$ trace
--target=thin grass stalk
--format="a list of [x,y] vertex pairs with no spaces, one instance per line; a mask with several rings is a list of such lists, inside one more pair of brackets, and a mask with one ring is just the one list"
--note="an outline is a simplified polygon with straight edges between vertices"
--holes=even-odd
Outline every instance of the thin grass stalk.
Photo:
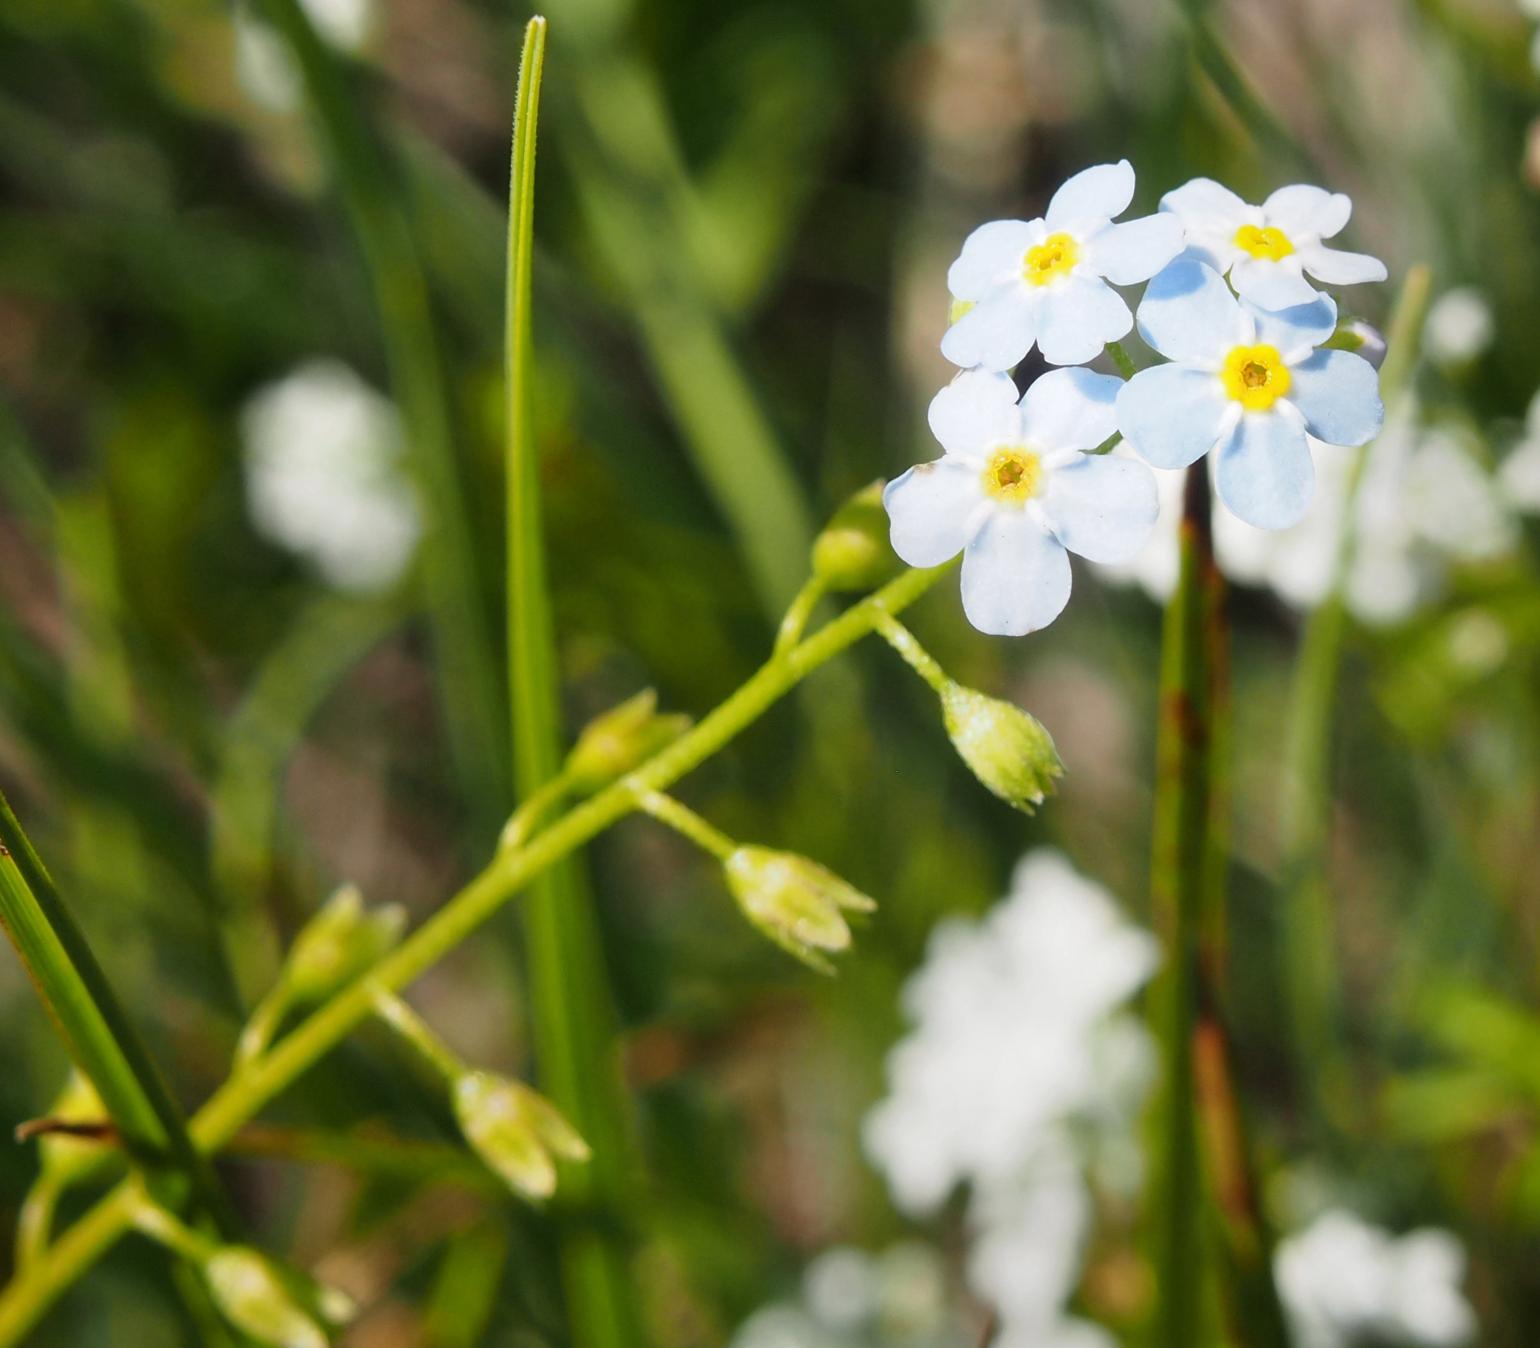
[[201,1206],[225,1227],[233,1224],[231,1211],[208,1164],[193,1145],[182,1115],[141,1038],[116,999],[104,973],[3,794],[0,794],[0,921],[29,974],[39,996],[60,1030],[71,1058],[93,1084],[129,1155],[145,1170],[147,1180],[172,1201],[179,1201],[177,1176],[189,1182]]
[[[1344,590],[1353,555],[1353,527],[1360,483],[1372,444],[1360,450],[1349,476],[1330,592],[1306,622],[1292,687],[1288,737],[1285,743],[1281,824],[1285,910],[1284,943],[1285,976],[1299,1076],[1307,1099],[1329,1117],[1343,1076],[1337,1042],[1338,1010],[1337,935],[1328,877],[1332,803],[1332,743],[1343,648],[1348,622]],[[1405,397],[1416,362],[1431,290],[1431,273],[1425,265],[1409,269],[1391,317],[1381,378],[1381,396],[1392,416]]]
[[263,0],[264,8],[296,57],[308,100],[360,244],[379,312],[391,377],[430,514],[424,550],[423,576],[438,653],[440,696],[454,758],[471,805],[487,812],[507,795],[505,764],[496,747],[504,741],[504,713],[493,642],[474,545],[476,531],[455,449],[454,424],[430,295],[413,227],[401,204],[403,195],[385,153],[363,115],[335,55],[318,36],[298,0]]
[[[637,808],[638,793],[665,790],[726,745],[813,672],[875,630],[885,617],[905,610],[955,567],[955,562],[934,569],[907,571],[846,611],[791,650],[771,659],[693,728],[630,775],[568,811],[523,846],[503,852],[359,982],[338,993],[248,1067],[234,1076],[197,1112],[190,1129],[194,1144],[207,1155],[224,1149],[248,1121],[374,1013],[378,988],[399,992],[452,951],[548,869]],[[137,1197],[132,1186],[120,1183],[74,1224],[33,1268],[15,1278],[0,1295],[0,1348],[13,1348],[66,1289],[83,1274],[131,1227]]]
[[1164,1069],[1155,1119],[1155,1182],[1152,1190],[1151,1237],[1157,1283],[1153,1341],[1157,1348],[1189,1348],[1201,1338],[1204,1278],[1202,1186],[1195,1101],[1194,1042],[1198,995],[1198,948],[1210,865],[1211,779],[1213,692],[1206,592],[1214,574],[1207,464],[1201,461],[1187,470],[1180,534],[1180,570],[1177,588],[1165,612],[1160,677],[1152,873],[1152,904],[1164,947],[1164,963],[1153,1006]]
[[[562,745],[559,673],[543,543],[538,450],[533,428],[532,280],[534,179],[540,89],[546,38],[546,20],[536,17],[527,26],[516,94],[510,181],[506,296],[507,561],[507,626],[514,784],[519,797],[527,800],[560,773]],[[616,1044],[616,1019],[591,894],[580,858],[575,855],[549,869],[531,888],[526,904],[531,1020],[542,1085],[589,1142],[594,1154],[591,1166],[570,1169],[563,1179],[564,1194],[582,1207],[613,1212],[623,1207],[632,1150]],[[641,1342],[622,1227],[613,1221],[565,1223],[559,1236],[567,1308],[574,1340],[582,1348],[611,1348]]]

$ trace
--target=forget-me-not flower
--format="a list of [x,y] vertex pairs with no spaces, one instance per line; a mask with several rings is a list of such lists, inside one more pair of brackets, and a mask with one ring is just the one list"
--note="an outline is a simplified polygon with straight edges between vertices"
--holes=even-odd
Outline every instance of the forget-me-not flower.
[[1094,561],[1125,560],[1141,548],[1156,520],[1157,496],[1153,475],[1137,460],[1085,454],[1109,438],[1115,430],[1115,403],[1121,380],[1077,368],[1051,371],[1039,378],[1019,400],[1009,375],[981,370],[964,371],[936,396],[929,409],[929,425],[946,452],[942,459],[913,467],[889,485],[884,493],[894,551],[911,566],[930,567],[964,552],[961,586],[965,612],[976,629],[995,635],[1021,635],[1048,625],[1066,605],[1072,584],[1067,549]]
[[1134,321],[1125,301],[1107,284],[1130,285],[1150,279],[1183,249],[1180,222],[1168,212],[1113,224],[1132,199],[1136,177],[1127,160],[1091,167],[1068,179],[1052,197],[1044,217],[1030,221],[1002,220],[983,224],[969,236],[947,275],[952,295],[972,305],[943,336],[942,354],[956,365],[1006,371],[1020,362],[1036,343],[1046,360],[1057,365],[1084,364],[1131,330]]
[[1384,418],[1376,370],[1358,354],[1319,347],[1335,331],[1336,305],[1324,295],[1307,304],[1270,313],[1236,298],[1215,269],[1183,257],[1153,279],[1137,312],[1141,337],[1171,362],[1138,372],[1117,395],[1117,424],[1130,446],[1156,468],[1180,469],[1216,449],[1215,481],[1221,499],[1241,520],[1263,529],[1287,528],[1302,518],[1312,493],[1315,476],[1307,436],[1344,447],[1364,444],[1377,433]]
[[1199,177],[1163,196],[1160,211],[1174,215],[1184,227],[1189,254],[1229,277],[1237,293],[1263,309],[1279,310],[1313,302],[1317,293],[1306,274],[1325,284],[1336,285],[1385,280],[1388,272],[1382,262],[1371,256],[1328,248],[1322,241],[1342,231],[1352,211],[1348,196],[1301,183],[1274,191],[1260,207],[1248,204],[1229,189],[1210,179]]

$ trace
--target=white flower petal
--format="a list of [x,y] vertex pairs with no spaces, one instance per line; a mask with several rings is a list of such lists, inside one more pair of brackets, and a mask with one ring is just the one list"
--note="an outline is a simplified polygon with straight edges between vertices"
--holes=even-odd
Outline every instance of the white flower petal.
[[1089,266],[1116,285],[1131,285],[1149,279],[1174,259],[1184,248],[1184,233],[1180,220],[1170,213],[1160,213],[1107,227],[1088,240]]
[[1186,226],[1205,225],[1210,228],[1228,228],[1231,233],[1246,221],[1247,203],[1232,191],[1212,179],[1196,178],[1164,195],[1160,203],[1160,210],[1176,213]]
[[948,329],[941,340],[941,353],[949,361],[965,368],[981,366],[989,370],[1008,370],[1020,362],[1036,341],[1040,302],[1037,298],[1026,294],[1024,288],[1015,287],[999,290],[977,304]]
[[1329,339],[1335,330],[1337,321],[1337,306],[1329,296],[1315,295],[1312,291],[1313,298],[1308,302],[1291,307],[1269,310],[1252,305],[1246,307],[1255,324],[1255,342],[1273,345],[1284,355],[1320,345]]
[[1179,258],[1160,272],[1148,285],[1138,310],[1138,328],[1143,340],[1170,360],[1209,365],[1217,369],[1226,352],[1243,337],[1239,306],[1221,276],[1211,268],[1188,258]]
[[1136,373],[1118,394],[1116,409],[1118,425],[1129,446],[1155,467],[1166,469],[1182,468],[1208,453],[1223,435],[1225,417],[1230,404],[1216,375],[1187,366],[1167,363]]
[[1344,446],[1360,446],[1377,434],[1383,424],[1384,410],[1380,396],[1377,371],[1362,357],[1344,350],[1318,350],[1306,361],[1291,368],[1292,384],[1288,397],[1304,416],[1308,432],[1327,443]]
[[1277,189],[1262,204],[1267,223],[1278,228],[1297,243],[1299,237],[1329,238],[1339,232],[1347,224],[1353,206],[1345,194],[1328,192],[1320,187],[1297,184]]
[[928,411],[929,426],[938,441],[950,455],[978,455],[993,444],[1019,442],[1022,432],[1022,419],[1015,384],[1007,374],[982,369],[969,369],[961,372],[933,398]]
[[964,242],[960,255],[949,267],[947,279],[949,291],[957,298],[976,301],[982,299],[997,286],[1019,275],[1025,251],[1040,239],[1041,231],[1028,223],[1017,220],[999,220],[986,223],[973,230]]
[[1050,232],[1064,231],[1075,233],[1111,219],[1125,210],[1132,199],[1135,183],[1134,171],[1127,159],[1117,162],[1090,167],[1071,177],[1054,193],[1044,217]]
[[1102,280],[1085,277],[1073,277],[1066,283],[1046,288],[1041,302],[1038,344],[1044,358],[1055,365],[1077,365],[1095,358],[1107,343],[1125,337],[1133,326],[1133,315],[1124,300]]
[[1148,539],[1158,516],[1158,495],[1154,476],[1144,464],[1132,459],[1085,455],[1076,462],[1052,474],[1041,506],[1056,536],[1068,550],[1100,563],[1123,563],[1138,553]]
[[964,610],[971,624],[981,632],[994,635],[1023,635],[1049,625],[1065,607],[1071,590],[1071,573],[1066,549],[1025,510],[996,509],[964,552],[961,587]]
[[884,489],[883,501],[890,518],[892,549],[908,564],[919,568],[938,565],[954,556],[968,544],[978,526],[979,507],[987,500],[978,470],[970,465],[946,458],[912,467]]
[[1216,486],[1225,505],[1245,522],[1264,529],[1285,529],[1302,519],[1314,490],[1314,470],[1303,425],[1286,412],[1247,413],[1217,455]]
[[1038,448],[1050,450],[1079,450],[1095,448],[1116,432],[1116,398],[1124,383],[1116,376],[1101,374],[1079,367],[1050,370],[1035,381],[1020,400],[1021,430],[1024,440]]
[[1230,278],[1240,296],[1263,310],[1280,310],[1311,303],[1318,293],[1303,276],[1299,255],[1292,254],[1279,260],[1246,256],[1235,261],[1230,271]]
[[1325,284],[1342,285],[1381,281],[1387,280],[1388,272],[1385,263],[1369,255],[1317,246],[1300,250],[1298,256],[1305,270]]

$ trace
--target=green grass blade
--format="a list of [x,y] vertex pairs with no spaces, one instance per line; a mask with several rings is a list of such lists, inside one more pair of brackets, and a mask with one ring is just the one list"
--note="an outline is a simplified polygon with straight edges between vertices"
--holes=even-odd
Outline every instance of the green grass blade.
[[192,1144],[180,1111],[139,1036],[118,1003],[101,968],[3,794],[0,794],[0,919],[44,1003],[62,1033],[73,1061],[93,1083],[127,1150],[154,1177],[179,1172],[191,1178],[203,1203],[215,1216],[228,1223],[229,1213],[208,1165]]
[[[516,95],[510,187],[506,307],[507,543],[508,650],[515,786],[522,799],[557,773],[561,755],[559,680],[542,539],[538,451],[532,428],[533,370],[531,295],[533,198],[537,118],[547,24],[538,16],[528,24]],[[629,1144],[614,1038],[614,1017],[591,900],[580,860],[573,857],[552,868],[530,890],[526,916],[534,1035],[543,1087],[590,1142],[595,1158],[563,1178],[564,1191],[582,1205],[612,1208],[623,1202]],[[562,1233],[561,1259],[573,1341],[582,1348],[606,1348],[639,1342],[624,1244],[576,1225]]]
[[503,739],[504,714],[493,643],[474,546],[475,530],[455,450],[454,427],[431,301],[415,235],[388,160],[360,110],[337,59],[321,40],[297,0],[264,0],[265,10],[290,47],[300,68],[306,93],[364,254],[381,320],[394,389],[401,408],[416,471],[427,498],[430,520],[424,543],[424,581],[437,644],[442,701],[453,752],[471,802],[483,805],[506,798],[506,773],[497,746]]

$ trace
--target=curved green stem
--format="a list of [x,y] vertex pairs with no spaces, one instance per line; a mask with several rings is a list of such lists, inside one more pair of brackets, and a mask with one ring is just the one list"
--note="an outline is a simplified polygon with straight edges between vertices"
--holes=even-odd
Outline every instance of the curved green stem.
[[45,1172],[31,1187],[21,1205],[17,1220],[15,1260],[18,1270],[25,1271],[35,1266],[47,1251],[52,1231],[52,1226],[60,1195],[60,1186]]
[[879,617],[876,630],[903,659],[938,695],[944,694],[951,681],[939,664],[905,626],[889,615],[884,614]]
[[734,841],[698,814],[664,792],[655,790],[638,790],[636,803],[647,814],[672,828],[711,855],[723,861],[730,857],[736,848]]
[[[953,567],[906,572],[835,619],[794,648],[768,662],[709,715],[630,776],[577,805],[518,850],[498,855],[484,870],[368,975],[333,997],[260,1058],[218,1090],[191,1122],[192,1138],[204,1153],[216,1152],[230,1142],[244,1124],[374,1013],[377,988],[402,989],[453,950],[539,875],[636,808],[636,790],[664,790],[730,742],[803,679],[914,602]],[[48,1309],[130,1226],[139,1191],[126,1182],[114,1188],[56,1242],[34,1268],[18,1275],[0,1296],[0,1348],[14,1346]]]
[[795,645],[805,630],[814,610],[826,592],[825,582],[815,574],[809,578],[798,592],[784,615],[778,630],[774,646],[774,653],[779,654]]

